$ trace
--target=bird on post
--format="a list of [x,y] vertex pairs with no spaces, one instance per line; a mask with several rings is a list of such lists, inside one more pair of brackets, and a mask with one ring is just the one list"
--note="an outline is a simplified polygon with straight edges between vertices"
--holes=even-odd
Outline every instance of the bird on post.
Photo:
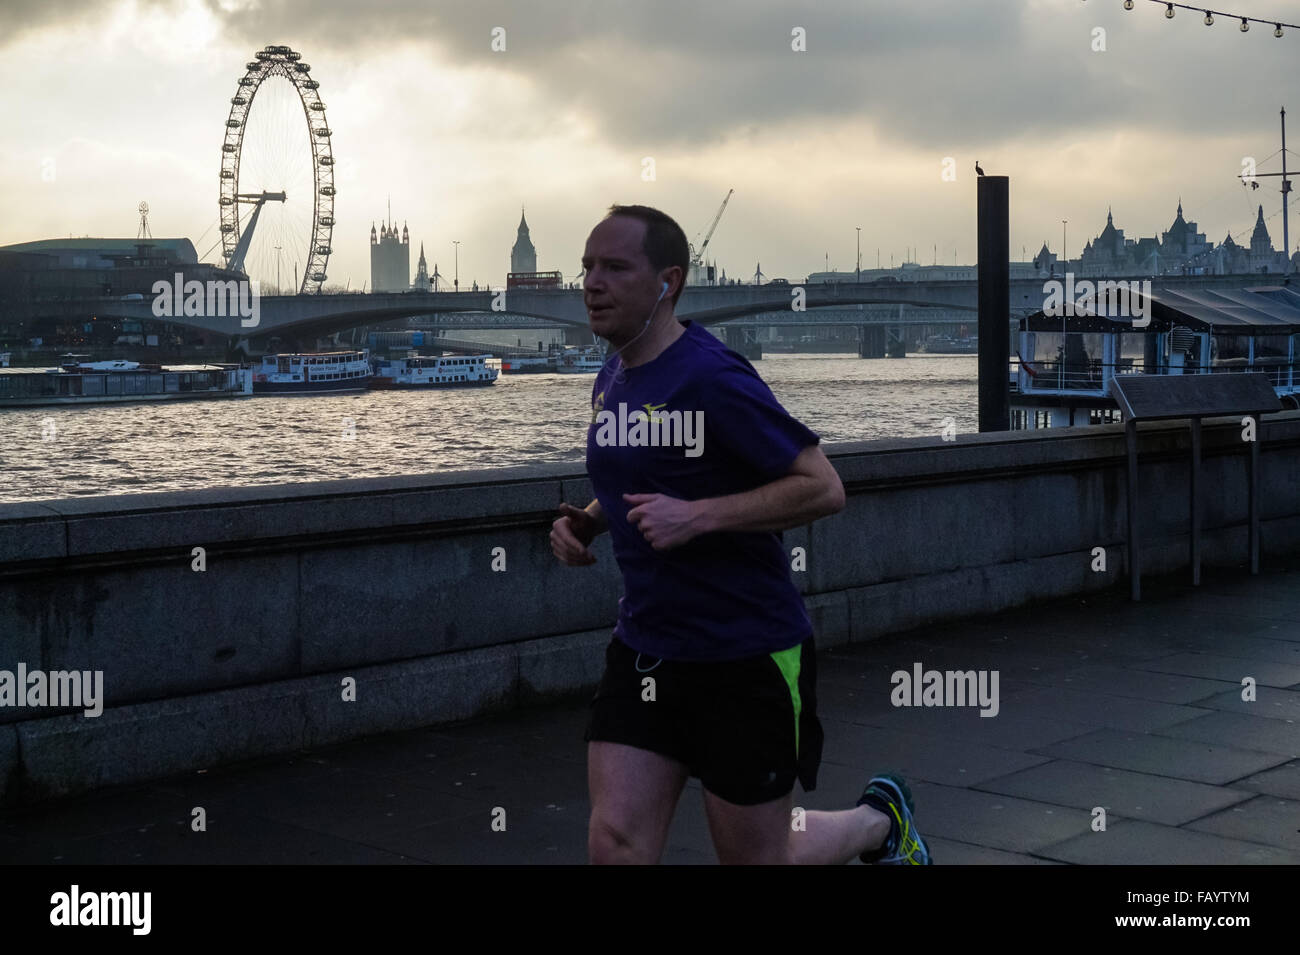
[[977,159],[975,166],[976,172],[978,176],[984,176],[985,174],[979,164]]

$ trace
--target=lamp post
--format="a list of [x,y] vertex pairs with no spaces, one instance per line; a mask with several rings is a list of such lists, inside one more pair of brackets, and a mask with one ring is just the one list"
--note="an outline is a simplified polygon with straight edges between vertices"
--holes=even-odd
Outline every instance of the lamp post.
[[454,291],[458,292],[458,247],[460,243],[459,240],[453,240],[453,244],[455,248],[454,279]]
[[855,227],[857,235],[856,271],[856,282],[860,283],[861,260],[860,243],[860,237],[861,227]]
[[1068,269],[1068,256],[1066,250],[1066,226],[1068,222],[1067,218],[1062,220],[1063,228],[1062,259],[1063,276]]

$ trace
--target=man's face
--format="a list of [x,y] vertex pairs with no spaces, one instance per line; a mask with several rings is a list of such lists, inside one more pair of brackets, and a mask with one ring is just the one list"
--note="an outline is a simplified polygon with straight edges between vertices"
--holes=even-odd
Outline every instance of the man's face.
[[595,334],[619,345],[641,332],[659,294],[661,281],[642,249],[646,226],[640,219],[617,215],[601,221],[591,233],[587,241],[582,261],[584,270],[584,301],[587,307],[590,327]]

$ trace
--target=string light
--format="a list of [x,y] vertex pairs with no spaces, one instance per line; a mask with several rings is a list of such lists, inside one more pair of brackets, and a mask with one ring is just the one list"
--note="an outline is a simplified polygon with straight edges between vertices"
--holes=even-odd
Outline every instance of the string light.
[[[1176,8],[1178,8],[1204,13],[1203,21],[1206,26],[1212,26],[1215,21],[1215,14],[1240,21],[1239,30],[1244,33],[1249,31],[1251,22],[1272,25],[1274,37],[1282,38],[1284,34],[1283,26],[1300,30],[1300,24],[1278,22],[1221,11],[1216,11],[1164,0],[1149,0],[1149,2],[1162,4],[1165,8],[1164,15],[1167,19],[1174,19]],[[1130,11],[1134,9],[1135,0],[1123,0],[1123,9]]]

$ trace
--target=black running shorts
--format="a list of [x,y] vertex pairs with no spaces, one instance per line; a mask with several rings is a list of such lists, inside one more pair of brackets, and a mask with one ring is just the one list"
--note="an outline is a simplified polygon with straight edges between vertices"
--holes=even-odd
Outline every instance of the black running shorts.
[[607,648],[605,672],[593,698],[585,740],[621,743],[654,752],[683,763],[708,792],[737,805],[759,805],[789,794],[797,778],[806,792],[815,789],[823,742],[822,729],[816,713],[814,639],[810,636],[801,644],[781,652],[726,662],[669,661],[638,654],[615,636]]

